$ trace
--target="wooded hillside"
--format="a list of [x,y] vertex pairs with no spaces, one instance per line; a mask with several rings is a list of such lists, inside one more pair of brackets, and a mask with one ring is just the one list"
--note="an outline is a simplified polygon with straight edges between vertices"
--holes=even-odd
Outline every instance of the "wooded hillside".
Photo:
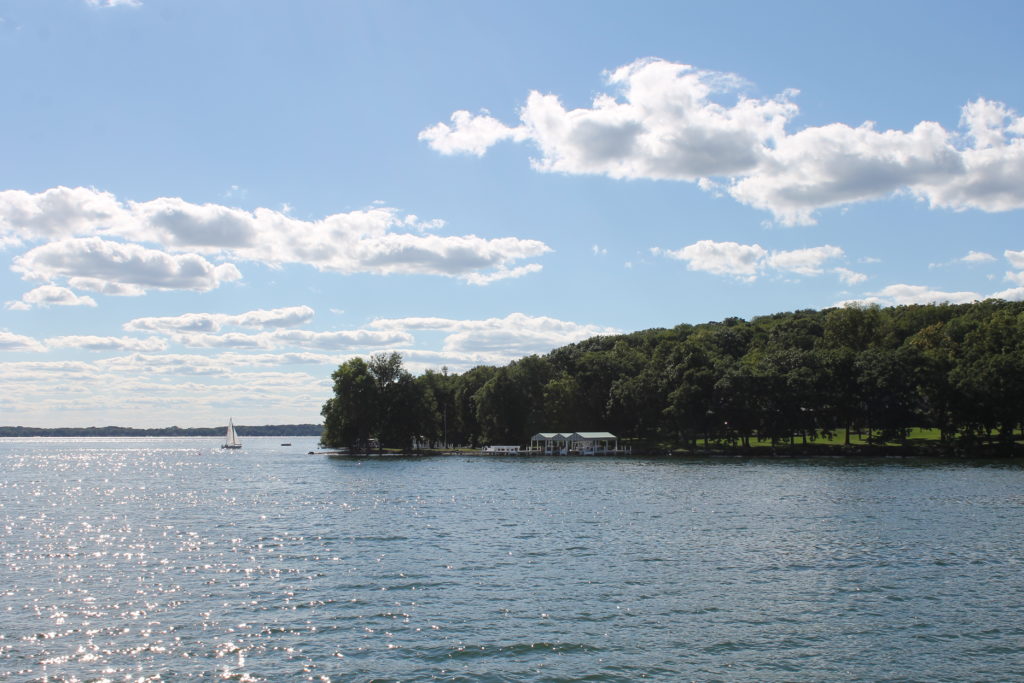
[[468,445],[488,443],[523,444],[537,431],[606,430],[659,447],[688,447],[707,440],[744,446],[756,437],[778,443],[862,431],[877,441],[901,441],[912,427],[939,429],[942,442],[968,446],[990,441],[1012,444],[1015,430],[1024,426],[1024,303],[988,300],[971,304],[840,308],[782,313],[745,320],[739,318],[590,339],[500,367],[479,366],[459,375],[432,371],[415,378],[405,371],[397,354],[347,362],[334,373],[335,396],[323,406],[325,446],[354,445],[377,437],[385,446],[406,447],[413,436]]

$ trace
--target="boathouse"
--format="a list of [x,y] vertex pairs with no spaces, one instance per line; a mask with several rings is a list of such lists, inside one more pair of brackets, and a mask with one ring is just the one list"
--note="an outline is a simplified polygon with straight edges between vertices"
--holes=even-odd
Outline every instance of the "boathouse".
[[618,452],[618,438],[610,432],[574,432],[572,433],[539,433],[531,437],[530,452],[549,454],[576,454],[583,455],[606,454]]

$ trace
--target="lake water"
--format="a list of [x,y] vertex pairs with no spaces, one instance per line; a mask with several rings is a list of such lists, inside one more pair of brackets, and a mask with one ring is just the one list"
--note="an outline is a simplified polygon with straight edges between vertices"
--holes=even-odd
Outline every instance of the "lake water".
[[0,680],[180,680],[185,679],[383,681],[1024,681],[1024,469],[1015,464],[945,464],[912,460],[672,460],[480,457],[338,460],[310,454],[315,438],[245,438],[243,451],[221,451],[217,439],[6,439],[0,448]]

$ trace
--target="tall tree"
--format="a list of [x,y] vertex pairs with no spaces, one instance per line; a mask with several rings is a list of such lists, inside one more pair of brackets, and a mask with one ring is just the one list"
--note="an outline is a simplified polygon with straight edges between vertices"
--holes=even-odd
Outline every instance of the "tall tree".
[[377,438],[380,447],[407,448],[415,437],[431,435],[434,426],[431,419],[434,413],[432,399],[403,367],[400,353],[373,355],[368,363],[358,357],[345,362],[332,374],[334,396],[325,403],[321,411],[325,421],[321,444],[330,447],[347,446],[366,447],[371,438]]
[[324,419],[324,427],[320,443],[327,447],[366,447],[375,428],[377,418],[378,390],[368,365],[362,358],[353,358],[339,366],[332,375],[334,396],[325,403],[321,412]]

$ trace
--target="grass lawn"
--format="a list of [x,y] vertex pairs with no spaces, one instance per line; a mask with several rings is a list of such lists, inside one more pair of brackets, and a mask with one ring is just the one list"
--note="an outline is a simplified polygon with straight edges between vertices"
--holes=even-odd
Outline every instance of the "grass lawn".
[[[940,441],[941,433],[940,429],[912,428],[909,433],[906,442],[894,441],[881,442],[876,439],[869,444],[867,432],[851,432],[849,442],[851,446],[899,446],[905,444],[921,444],[934,443]],[[844,446],[846,430],[840,429],[835,431],[830,439],[820,436],[813,440],[809,436],[806,443],[810,445]],[[752,438],[749,443],[752,448],[765,447],[771,447],[771,440]],[[699,447],[719,447],[726,444],[712,440],[709,445],[704,439],[698,441]],[[797,435],[792,438],[792,446],[799,447],[804,444],[803,436]],[[791,444],[779,440],[777,447],[785,447]],[[1016,443],[1024,443],[1024,438],[1018,437]],[[997,434],[990,435],[995,438]]]

